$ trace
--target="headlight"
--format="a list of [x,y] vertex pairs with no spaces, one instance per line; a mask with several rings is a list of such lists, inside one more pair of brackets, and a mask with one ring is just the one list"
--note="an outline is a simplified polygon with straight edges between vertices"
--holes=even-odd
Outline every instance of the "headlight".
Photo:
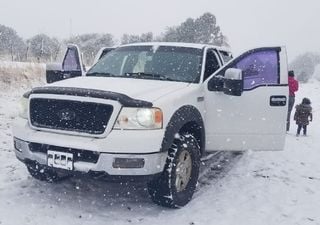
[[19,109],[19,116],[25,119],[28,119],[29,99],[24,97],[23,96],[20,100]]
[[162,121],[163,117],[162,112],[159,108],[133,108],[123,107],[117,119],[114,129],[161,129],[162,127]]

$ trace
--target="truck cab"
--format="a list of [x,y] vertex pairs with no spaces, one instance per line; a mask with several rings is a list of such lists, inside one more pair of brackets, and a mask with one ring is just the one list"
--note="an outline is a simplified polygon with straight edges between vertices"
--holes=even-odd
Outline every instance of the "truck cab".
[[265,47],[250,50],[234,58],[228,49],[215,46],[201,44],[152,42],[123,45],[113,50],[100,59],[84,76],[63,80],[33,89],[22,97],[22,109],[13,129],[15,152],[18,159],[25,163],[30,174],[37,179],[53,181],[64,175],[77,172],[99,174],[111,177],[138,179],[142,177],[149,177],[148,190],[153,201],[159,205],[176,208],[184,206],[191,200],[197,184],[201,156],[207,153],[218,151],[275,151],[283,149],[285,141],[285,129],[288,93],[287,64],[286,51],[284,47]]

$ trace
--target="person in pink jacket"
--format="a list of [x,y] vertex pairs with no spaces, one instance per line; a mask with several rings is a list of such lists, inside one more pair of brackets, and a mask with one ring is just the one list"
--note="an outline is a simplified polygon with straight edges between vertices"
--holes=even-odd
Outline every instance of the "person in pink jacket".
[[289,71],[288,76],[289,95],[289,101],[287,117],[287,123],[286,130],[289,131],[290,127],[290,122],[291,112],[293,108],[295,101],[295,92],[298,91],[299,87],[298,81],[294,78],[294,71]]

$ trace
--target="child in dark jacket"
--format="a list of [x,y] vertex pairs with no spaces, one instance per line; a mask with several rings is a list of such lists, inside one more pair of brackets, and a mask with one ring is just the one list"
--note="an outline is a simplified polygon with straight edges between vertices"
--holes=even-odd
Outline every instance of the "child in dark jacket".
[[[309,121],[311,122],[313,118],[312,112],[311,101],[307,98],[303,98],[302,103],[296,106],[296,110],[294,115],[294,119],[296,122],[296,123],[298,126],[296,135],[299,136],[300,134],[301,129],[303,129],[303,135],[305,135],[306,137],[307,131],[307,126],[309,123]],[[310,117],[310,120],[309,119]]]

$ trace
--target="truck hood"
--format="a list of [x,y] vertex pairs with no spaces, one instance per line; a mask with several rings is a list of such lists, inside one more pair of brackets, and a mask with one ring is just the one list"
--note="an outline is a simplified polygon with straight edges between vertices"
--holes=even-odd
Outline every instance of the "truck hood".
[[168,81],[158,80],[149,80],[130,78],[99,77],[77,77],[57,82],[47,85],[53,87],[65,87],[80,88],[100,90],[105,91],[109,91],[124,94],[132,98],[146,101],[153,102],[158,99],[166,95],[187,87],[190,83]]

